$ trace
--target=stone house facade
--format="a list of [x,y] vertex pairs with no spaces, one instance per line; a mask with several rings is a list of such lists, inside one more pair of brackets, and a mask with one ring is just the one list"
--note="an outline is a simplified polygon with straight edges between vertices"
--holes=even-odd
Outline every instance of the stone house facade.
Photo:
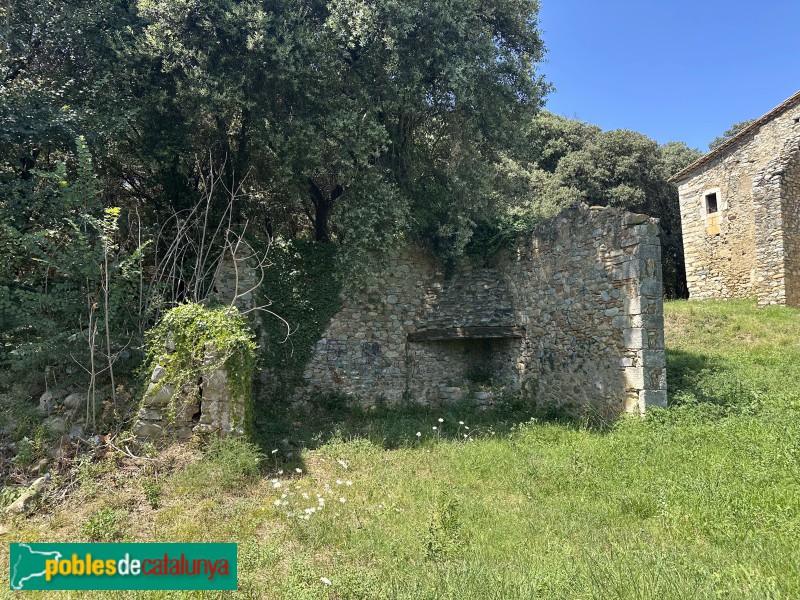
[[670,179],[678,185],[688,289],[691,299],[757,297],[760,304],[800,306],[800,91]]

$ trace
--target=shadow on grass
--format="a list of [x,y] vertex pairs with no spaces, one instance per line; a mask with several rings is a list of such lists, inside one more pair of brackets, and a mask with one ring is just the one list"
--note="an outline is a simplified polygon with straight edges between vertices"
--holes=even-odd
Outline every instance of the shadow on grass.
[[760,407],[763,394],[756,382],[746,378],[746,374],[737,370],[736,366],[720,358],[707,356],[703,354],[674,349],[667,349],[667,368],[669,397],[668,402],[669,407],[690,406],[702,406],[719,409],[716,413],[721,416],[735,412],[754,411]]
[[491,408],[479,408],[471,400],[438,407],[408,405],[387,407],[379,404],[370,408],[363,408],[348,402],[345,396],[329,395],[317,397],[315,404],[301,410],[273,402],[261,401],[257,406],[256,441],[268,456],[276,449],[278,456],[288,457],[287,465],[293,467],[291,460],[299,455],[300,450],[317,448],[334,440],[364,439],[385,449],[412,447],[431,442],[457,441],[507,436],[522,423],[535,419],[574,429],[590,427],[599,430],[608,426],[566,416],[543,413],[529,402],[503,402]]
[[[255,441],[274,465],[291,469],[302,468],[299,458],[303,449],[314,449],[336,440],[346,441],[360,439],[385,449],[412,448],[426,443],[456,441],[508,436],[521,424],[534,420],[573,430],[589,430],[602,434],[612,431],[614,424],[592,415],[573,417],[563,412],[548,412],[531,401],[505,401],[491,408],[480,408],[471,400],[438,407],[411,405],[392,406],[376,405],[368,409],[355,405],[343,395],[330,394],[316,397],[306,408],[298,409],[282,403],[261,398],[257,403]],[[670,349],[667,353],[669,407],[697,407],[697,418],[713,419],[756,407],[758,394],[751,384],[742,381],[724,361],[702,354]],[[669,419],[669,409],[656,420]]]

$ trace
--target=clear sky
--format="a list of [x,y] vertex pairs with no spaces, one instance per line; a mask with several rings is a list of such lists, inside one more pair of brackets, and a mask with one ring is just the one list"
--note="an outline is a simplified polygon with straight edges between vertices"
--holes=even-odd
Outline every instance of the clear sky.
[[541,0],[540,25],[547,50],[547,62],[539,68],[557,89],[547,97],[547,110],[595,124],[605,129],[633,129],[662,143],[679,140],[706,152],[708,143],[736,122],[761,116],[800,90],[800,0],[693,0]]

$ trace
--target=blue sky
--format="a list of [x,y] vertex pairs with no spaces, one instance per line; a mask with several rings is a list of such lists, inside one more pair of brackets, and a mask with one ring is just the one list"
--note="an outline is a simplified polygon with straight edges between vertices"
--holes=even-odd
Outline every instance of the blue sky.
[[757,2],[706,0],[541,0],[540,25],[547,50],[547,62],[539,68],[557,89],[547,99],[547,110],[593,123],[605,129],[630,129],[639,131],[662,143],[675,140],[706,151],[708,142],[738,121],[759,117],[800,89],[800,0],[764,0]]

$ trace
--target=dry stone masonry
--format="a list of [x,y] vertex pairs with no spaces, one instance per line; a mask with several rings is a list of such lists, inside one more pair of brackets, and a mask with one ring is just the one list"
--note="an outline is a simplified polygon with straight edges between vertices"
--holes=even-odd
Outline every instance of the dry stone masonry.
[[607,208],[576,206],[542,224],[510,252],[502,253],[490,267],[477,266],[465,260],[447,277],[432,256],[411,247],[394,259],[384,274],[370,283],[358,296],[345,301],[316,346],[304,374],[308,398],[320,392],[337,391],[369,403],[381,398],[391,403],[404,401],[431,404],[468,399],[486,406],[501,396],[522,395],[555,410],[592,412],[606,418],[666,405],[666,388],[660,248],[656,221],[645,216]]
[[760,304],[783,304],[800,307],[800,91],[743,130],[724,144],[672,177],[678,183],[688,287],[691,299],[747,297],[757,296]]
[[186,440],[194,434],[217,434],[223,436],[238,436],[244,434],[245,411],[244,399],[234,393],[229,384],[228,375],[224,367],[220,365],[214,352],[210,349],[206,355],[202,378],[197,386],[187,386],[176,394],[176,386],[165,380],[165,370],[160,366],[155,366],[133,429],[134,436],[142,440],[155,440],[167,437]]

